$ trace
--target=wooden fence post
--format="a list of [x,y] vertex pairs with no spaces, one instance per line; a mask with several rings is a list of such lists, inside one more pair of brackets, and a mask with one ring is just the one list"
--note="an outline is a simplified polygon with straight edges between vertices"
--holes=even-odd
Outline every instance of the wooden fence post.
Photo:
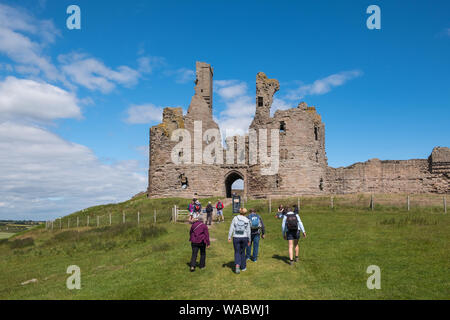
[[90,218],[88,214],[87,219],[87,226],[89,226],[89,219],[90,221],[89,217]]
[[54,221],[52,221],[51,224],[51,228],[53,231],[54,227]]
[[137,223],[139,226],[140,222],[140,211],[138,211],[137,218]]
[[156,218],[157,220],[156,215],[156,209],[154,209],[154,224],[156,224]]
[[372,211],[374,210],[374,203],[373,194],[371,194],[370,206]]
[[410,197],[408,194],[407,199],[407,211],[410,211]]
[[77,229],[79,226],[79,217],[77,215]]
[[271,214],[271,198],[269,195],[269,214]]
[[68,230],[70,227],[70,219],[68,217]]
[[332,210],[334,207],[334,198],[335,197],[331,196],[331,206]]
[[112,224],[112,220],[111,213],[109,213],[109,223],[110,227]]
[[446,214],[447,213],[447,209],[446,196],[443,196],[444,213]]

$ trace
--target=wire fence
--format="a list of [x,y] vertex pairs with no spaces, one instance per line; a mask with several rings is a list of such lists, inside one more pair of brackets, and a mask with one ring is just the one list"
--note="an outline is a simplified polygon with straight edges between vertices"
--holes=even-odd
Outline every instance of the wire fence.
[[259,204],[259,211],[262,212],[276,213],[281,204],[284,208],[298,206],[300,210],[321,209],[327,208],[334,209],[356,209],[376,211],[381,210],[410,211],[419,211],[441,213],[447,213],[447,195],[431,194],[351,194],[347,195],[310,196],[303,196],[283,198],[271,198],[267,199],[265,204]]
[[[386,210],[401,211],[419,211],[437,213],[447,213],[447,195],[427,194],[351,194],[347,195],[315,196],[305,196],[278,198],[269,198],[252,205],[258,212],[267,212],[272,214],[276,213],[279,206],[290,207],[298,206],[300,211],[305,210],[330,208],[331,209],[356,209],[376,211]],[[87,227],[102,227],[127,223],[133,225],[144,225],[171,222],[185,222],[189,220],[189,215],[185,212],[188,210],[180,210],[178,206],[174,205],[173,207],[165,209],[154,209],[136,210],[128,208],[120,212],[114,211],[98,213],[87,210],[83,210],[73,215],[46,222],[46,229],[51,230],[57,230]],[[213,219],[217,218],[214,209]]]
[[171,209],[159,209],[140,211],[123,210],[122,212],[112,212],[99,214],[91,213],[86,210],[74,216],[69,216],[49,221],[46,221],[46,230],[57,230],[88,227],[102,227],[120,224],[125,224],[138,226],[141,225],[146,225],[160,223],[172,222],[174,209],[170,208]]

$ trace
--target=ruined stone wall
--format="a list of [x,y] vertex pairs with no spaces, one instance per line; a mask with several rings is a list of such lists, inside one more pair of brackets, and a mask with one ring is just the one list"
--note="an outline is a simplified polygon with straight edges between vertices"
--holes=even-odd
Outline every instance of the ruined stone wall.
[[[194,140],[195,136],[194,127],[195,121],[201,121],[200,137],[198,141],[202,141],[202,151],[208,143],[202,139],[205,131],[212,128],[218,129],[218,125],[214,121],[212,117],[212,68],[206,63],[197,63],[197,77],[195,89],[195,94],[192,98],[187,114],[183,116],[182,108],[164,108],[162,123],[150,129],[150,136],[149,179],[148,194],[152,197],[192,197],[195,193],[200,197],[223,195],[224,191],[222,170],[218,170],[217,165],[210,165],[202,163],[195,163],[194,150]],[[170,138],[173,131],[180,128],[186,129],[190,132],[191,142],[191,151],[190,164],[177,164],[172,161],[171,154],[178,141],[171,141]],[[205,100],[205,96],[210,97],[211,101]]]
[[326,192],[335,194],[358,193],[450,193],[449,176],[445,174],[434,174],[429,171],[429,162],[427,159],[395,160],[380,161],[379,159],[373,159],[362,163],[356,163],[348,167],[334,168],[329,167],[327,170],[327,179]]
[[255,197],[265,197],[271,195],[291,195],[323,193],[326,178],[327,160],[325,149],[325,127],[314,107],[309,107],[304,103],[300,103],[297,108],[293,108],[286,110],[277,110],[273,117],[269,115],[274,93],[280,88],[277,80],[267,78],[263,73],[258,73],[256,80],[256,114],[250,128],[255,130],[266,129],[268,134],[267,139],[270,153],[271,151],[271,142],[270,133],[273,128],[279,133],[279,169],[276,175],[261,175],[261,164],[254,165],[249,167],[249,195]]
[[[250,150],[249,136],[227,137],[227,148],[222,148],[220,136],[204,139],[209,130],[219,128],[213,117],[212,103],[213,99],[212,84],[213,70],[209,64],[197,62],[195,92],[185,116],[181,108],[164,108],[162,123],[152,127],[150,131],[149,182],[147,193],[151,197],[192,197],[225,196],[231,191],[231,183],[241,177],[244,181],[244,195],[255,198],[273,196],[294,196],[312,194],[377,193],[450,193],[450,148],[435,147],[428,159],[398,160],[382,161],[375,159],[345,167],[337,168],[328,167],[325,146],[325,126],[315,108],[303,102],[296,107],[286,110],[277,110],[271,118],[270,113],[274,95],[280,88],[278,80],[268,78],[262,71],[256,75],[256,95],[255,116],[250,126],[250,132],[254,131],[259,140],[259,130],[267,129],[267,151],[269,156],[279,154],[279,168],[275,174],[265,175],[261,171],[265,166],[261,162],[258,151]],[[187,129],[191,138],[191,151],[190,164],[183,163],[177,164],[172,161],[171,154],[179,141],[171,141],[171,134],[178,129]],[[194,156],[195,148],[200,145],[202,153],[214,140],[220,142],[220,151],[215,155],[216,159],[222,157],[222,163],[207,164],[203,161],[197,163]],[[279,148],[272,150],[271,139],[271,128],[279,134]],[[257,152],[257,163],[250,162],[250,154]],[[238,151],[237,140],[245,141],[245,147]],[[201,130],[194,130],[196,121],[201,121]],[[233,154],[229,162],[232,149]]]

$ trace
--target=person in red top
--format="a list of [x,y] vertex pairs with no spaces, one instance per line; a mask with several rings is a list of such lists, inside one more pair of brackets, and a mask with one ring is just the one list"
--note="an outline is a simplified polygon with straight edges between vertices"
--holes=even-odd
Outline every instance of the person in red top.
[[210,248],[210,241],[208,228],[201,219],[195,219],[195,220],[191,227],[190,232],[190,239],[192,250],[192,255],[190,265],[190,270],[191,272],[195,271],[196,263],[198,252],[200,249],[200,261],[199,268],[204,270],[206,261],[206,248]]
[[224,217],[223,212],[224,206],[223,201],[222,203],[219,199],[216,205],[218,221],[219,223],[221,219],[224,223]]

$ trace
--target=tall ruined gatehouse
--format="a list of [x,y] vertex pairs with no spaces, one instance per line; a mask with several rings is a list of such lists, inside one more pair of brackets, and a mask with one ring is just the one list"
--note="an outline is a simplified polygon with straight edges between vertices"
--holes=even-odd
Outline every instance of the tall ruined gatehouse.
[[[310,194],[335,194],[369,192],[384,193],[449,193],[450,157],[450,149],[445,147],[435,147],[428,159],[396,160],[382,161],[375,159],[345,167],[333,168],[328,166],[325,148],[325,126],[315,108],[302,102],[297,107],[286,110],[277,110],[271,118],[270,111],[274,95],[280,88],[279,81],[269,78],[261,71],[256,77],[255,116],[249,129],[257,132],[261,129],[267,129],[268,152],[279,155],[279,167],[276,173],[269,175],[261,174],[261,164],[249,161],[249,136],[231,137],[235,142],[233,151],[223,148],[223,164],[208,164],[194,160],[194,121],[201,121],[202,125],[200,130],[202,138],[206,130],[219,128],[213,117],[213,69],[208,63],[196,62],[195,92],[185,116],[181,108],[164,108],[162,123],[150,128],[150,147],[148,193],[149,197],[184,197],[231,196],[231,185],[238,179],[244,180],[244,195],[257,198],[270,196],[294,196]],[[175,129],[187,129],[192,137],[191,146],[193,150],[189,164],[175,164],[170,155],[179,141],[171,141],[171,136]],[[270,139],[271,128],[279,132],[279,150],[271,150]],[[245,141],[243,150],[237,148],[238,139]],[[227,153],[233,157],[231,162],[226,160]],[[208,143],[202,139],[201,145],[204,149]]]

